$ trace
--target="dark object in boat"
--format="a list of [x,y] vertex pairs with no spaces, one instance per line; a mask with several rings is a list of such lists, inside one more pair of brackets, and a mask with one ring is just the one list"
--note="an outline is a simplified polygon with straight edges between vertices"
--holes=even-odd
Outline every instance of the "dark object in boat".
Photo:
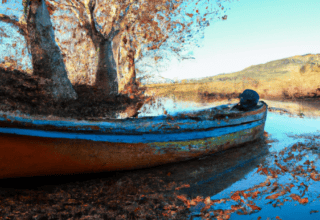
[[251,110],[255,108],[256,107],[259,100],[259,96],[257,92],[253,90],[247,89],[241,94],[240,93],[239,99],[240,97],[240,103],[237,104],[234,108],[245,111]]

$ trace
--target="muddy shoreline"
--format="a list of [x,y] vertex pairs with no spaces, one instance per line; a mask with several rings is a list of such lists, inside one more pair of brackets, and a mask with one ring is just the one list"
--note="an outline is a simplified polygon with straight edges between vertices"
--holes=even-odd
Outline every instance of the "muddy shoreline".
[[[11,112],[16,111],[22,113],[33,115],[50,115],[62,117],[68,117],[78,119],[105,118],[114,118],[117,112],[124,112],[129,108],[128,117],[132,117],[136,116],[137,112],[143,104],[154,97],[145,95],[145,89],[141,88],[138,95],[130,98],[124,95],[120,95],[113,97],[107,97],[103,95],[103,92],[90,85],[74,85],[74,88],[78,95],[78,99],[73,101],[63,102],[55,102],[47,89],[52,83],[48,80],[38,77],[29,75],[26,73],[16,70],[6,70],[0,67],[0,111],[7,112]],[[303,97],[291,99],[282,97],[278,98],[272,97],[269,98],[262,95],[259,99],[282,102],[293,102],[320,109],[320,97]],[[239,94],[235,93],[229,94],[211,94],[201,94],[197,99],[203,102],[212,102],[228,100],[235,102],[239,102],[238,98]],[[188,99],[187,96],[182,99]],[[183,97],[178,98],[178,100]]]
[[[16,111],[31,115],[52,115],[62,117],[68,117],[78,119],[84,119],[96,117],[114,117],[116,111],[124,111],[129,107],[139,109],[144,101],[147,99],[143,94],[143,90],[135,97],[129,97],[125,95],[120,95],[112,97],[106,97],[101,90],[89,85],[74,85],[74,88],[78,95],[78,99],[66,102],[55,102],[47,88],[52,85],[52,82],[43,78],[29,75],[23,72],[16,70],[11,71],[0,68],[0,110],[4,112],[9,111],[9,112]],[[130,114],[134,115],[134,112]]]

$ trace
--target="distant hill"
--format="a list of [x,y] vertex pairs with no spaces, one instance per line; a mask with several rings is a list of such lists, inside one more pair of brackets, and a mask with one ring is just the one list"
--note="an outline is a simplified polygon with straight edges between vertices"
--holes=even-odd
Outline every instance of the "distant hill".
[[141,79],[140,80],[142,84],[142,85],[155,84],[170,84],[175,82],[174,80],[162,77],[163,76],[156,75],[154,76],[149,77],[151,78]]
[[200,83],[215,82],[224,81],[241,82],[245,78],[253,80],[262,80],[269,81],[279,77],[289,76],[290,73],[295,72],[299,72],[302,67],[306,65],[308,66],[312,66],[316,64],[320,65],[320,54],[306,54],[304,55],[299,55],[278,60],[271,61],[264,64],[253,65],[242,70],[237,72],[231,73],[225,73],[213,76],[199,78],[179,80],[174,80],[162,77],[158,75],[146,79],[142,79],[141,81],[143,85],[149,85],[151,86],[157,84],[169,84],[176,83],[180,84],[191,83]]
[[194,79],[183,80],[179,82],[167,84],[155,84],[147,85],[147,93],[159,96],[169,96],[174,95],[175,98],[187,100],[191,97],[200,101],[207,100],[217,100],[222,98],[226,98],[234,97],[241,93],[246,89],[252,89],[256,91],[261,98],[272,99],[292,99],[292,100],[309,98],[316,99],[320,98],[320,54],[306,54],[268,62],[264,64],[254,65],[237,72],[228,74],[221,74],[216,76]]
[[188,82],[191,83],[198,83],[218,81],[241,81],[245,77],[260,80],[266,80],[270,79],[271,80],[276,77],[279,77],[287,75],[294,71],[300,71],[301,67],[307,64],[309,65],[320,64],[320,54],[308,54],[304,55],[300,55],[282,59],[268,62],[264,64],[254,65],[237,72],[226,74],[221,74],[214,76],[195,79],[189,79]]

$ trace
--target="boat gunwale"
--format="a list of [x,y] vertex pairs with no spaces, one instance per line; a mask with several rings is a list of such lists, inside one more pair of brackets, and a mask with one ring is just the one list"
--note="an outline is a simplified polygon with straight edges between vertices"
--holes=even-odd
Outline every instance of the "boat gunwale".
[[[163,125],[167,125],[174,124],[170,122],[176,121],[174,126],[171,128],[166,128],[168,132],[178,133],[199,130],[207,131],[208,130],[215,129],[216,127],[203,128],[197,129],[196,128],[179,130],[179,128],[175,128],[180,122],[176,122],[179,120],[193,120],[197,124],[208,121],[217,121],[226,120],[227,115],[229,118],[227,120],[237,119],[251,115],[256,115],[262,113],[267,112],[267,104],[261,100],[262,105],[255,109],[248,111],[241,111],[231,114],[215,114],[216,117],[210,118],[188,116],[188,114],[199,114],[202,112],[207,112],[207,116],[212,109],[220,108],[228,105],[223,105],[217,106],[203,110],[192,111],[189,113],[182,113],[175,116],[168,116],[164,115],[158,116],[153,116],[138,118],[115,119],[104,121],[98,121],[76,120],[70,121],[50,120],[41,120],[47,122],[50,124],[37,124],[33,121],[42,121],[39,119],[34,119],[37,117],[29,117],[27,122],[20,120],[14,120],[7,118],[7,115],[0,112],[0,116],[7,120],[0,119],[0,128],[22,128],[31,130],[41,130],[61,132],[72,133],[79,133],[102,134],[108,133],[125,134],[131,134],[133,135],[159,133],[160,132],[150,132],[146,131],[140,132],[135,131],[134,134],[130,129],[125,132],[112,131],[113,128],[105,128],[107,123],[114,124],[115,129],[119,123],[126,125],[127,123],[132,125],[142,123],[150,123],[149,127],[156,126],[156,123],[167,123]],[[250,123],[254,121],[263,120],[263,117],[255,120],[249,120],[240,124]],[[73,123],[73,124],[66,125],[54,124],[54,123],[62,122]],[[228,127],[235,126],[238,124],[229,124],[227,125],[218,127]],[[106,132],[101,129],[111,129]],[[20,115],[10,116],[11,117],[20,117]],[[87,128],[90,130],[80,130]],[[236,115],[238,117],[232,117],[232,116]],[[66,119],[65,117],[60,119]]]

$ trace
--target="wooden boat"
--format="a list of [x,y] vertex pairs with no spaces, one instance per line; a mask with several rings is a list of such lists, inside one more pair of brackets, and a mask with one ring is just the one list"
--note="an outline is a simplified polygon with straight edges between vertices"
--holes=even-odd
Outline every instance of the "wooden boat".
[[263,135],[267,112],[267,104],[260,100],[256,107],[249,111],[241,111],[236,109],[231,105],[222,105],[217,107],[194,111],[151,117],[97,120],[79,120],[57,117],[32,116],[14,112],[0,112],[0,178],[53,175],[125,170],[150,167],[163,164],[182,161],[207,155],[258,139]]

